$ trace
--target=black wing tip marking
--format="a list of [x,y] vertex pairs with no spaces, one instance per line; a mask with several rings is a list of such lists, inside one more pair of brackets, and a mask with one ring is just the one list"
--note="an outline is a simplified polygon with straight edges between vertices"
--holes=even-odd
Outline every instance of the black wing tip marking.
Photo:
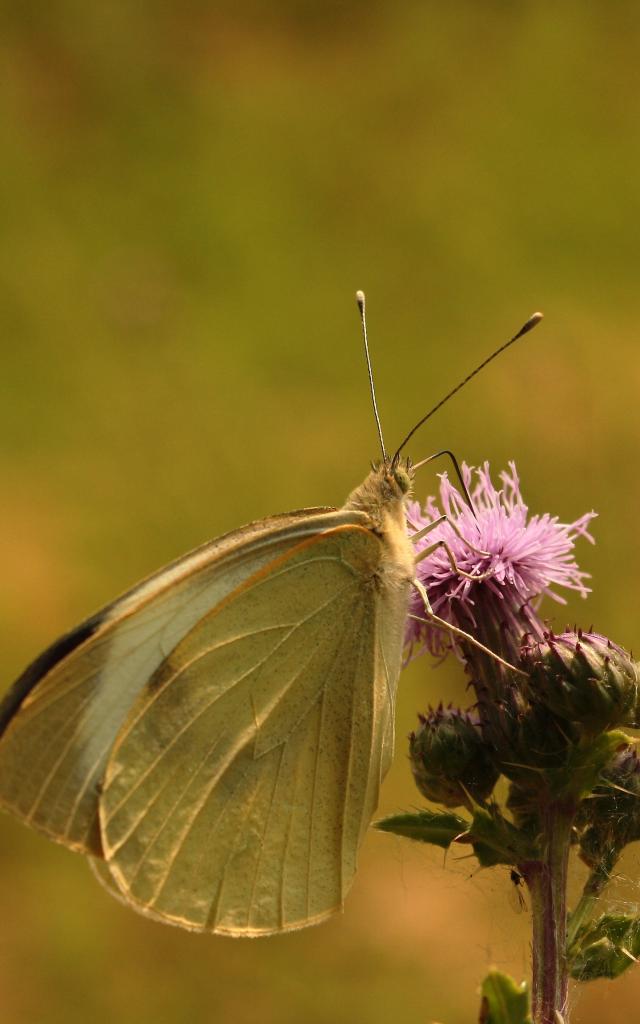
[[60,637],[40,654],[24,671],[13,684],[0,702],[0,738],[23,701],[48,672],[88,639],[93,636],[108,616],[108,612],[104,610],[97,613]]

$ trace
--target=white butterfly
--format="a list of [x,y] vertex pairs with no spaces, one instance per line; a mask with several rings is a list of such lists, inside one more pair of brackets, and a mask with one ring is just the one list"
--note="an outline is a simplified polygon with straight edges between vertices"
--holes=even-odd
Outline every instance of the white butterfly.
[[[340,908],[353,880],[359,847],[378,803],[379,789],[392,759],[395,697],[416,560],[404,515],[413,472],[409,461],[385,455],[382,461],[339,509],[313,508],[261,520],[197,549],[138,585],[53,644],[18,679],[0,707],[0,802],[50,838],[89,855],[107,888],[140,912],[189,929],[252,936],[288,931],[318,922]],[[364,295],[358,298],[364,323]]]

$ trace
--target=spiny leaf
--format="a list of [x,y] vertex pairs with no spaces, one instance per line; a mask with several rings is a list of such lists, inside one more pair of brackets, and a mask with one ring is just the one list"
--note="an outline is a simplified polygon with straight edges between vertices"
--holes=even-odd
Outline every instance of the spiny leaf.
[[500,863],[513,865],[526,860],[535,859],[537,853],[528,836],[509,822],[496,810],[491,811],[474,804],[474,815],[466,841],[471,842],[481,865],[487,867]]
[[374,827],[379,830],[396,834],[418,841],[435,845],[447,849],[455,838],[469,829],[469,822],[460,816],[450,812],[434,812],[427,810],[418,812],[401,814],[382,819],[374,823]]

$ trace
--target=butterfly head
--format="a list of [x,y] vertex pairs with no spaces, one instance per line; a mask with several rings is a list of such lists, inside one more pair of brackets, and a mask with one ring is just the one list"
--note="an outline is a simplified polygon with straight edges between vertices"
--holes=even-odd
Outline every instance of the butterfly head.
[[386,504],[393,504],[398,502],[404,505],[404,499],[410,496],[413,484],[414,472],[412,464],[409,458],[402,458],[396,455],[392,460],[386,459],[372,466],[372,472],[369,478],[377,489],[381,501]]
[[372,466],[372,470],[362,484],[351,493],[345,506],[368,512],[376,522],[382,519],[384,511],[399,516],[399,521],[404,518],[405,500],[410,496],[413,477],[413,470],[409,459],[397,459],[390,461],[383,461]]

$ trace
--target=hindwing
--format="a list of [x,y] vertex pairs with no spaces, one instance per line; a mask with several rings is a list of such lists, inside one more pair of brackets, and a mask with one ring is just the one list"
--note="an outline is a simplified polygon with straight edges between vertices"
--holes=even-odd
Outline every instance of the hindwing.
[[109,756],[100,804],[100,826],[105,859],[119,890],[139,910],[189,928],[241,935],[258,935],[292,929],[318,921],[340,907],[353,879],[359,845],[377,805],[383,754],[391,747],[393,695],[400,663],[393,653],[395,679],[386,675],[391,653],[380,651],[379,616],[385,612],[378,575],[382,544],[372,530],[345,524],[304,541],[252,574],[198,621],[161,664],[133,704]]

